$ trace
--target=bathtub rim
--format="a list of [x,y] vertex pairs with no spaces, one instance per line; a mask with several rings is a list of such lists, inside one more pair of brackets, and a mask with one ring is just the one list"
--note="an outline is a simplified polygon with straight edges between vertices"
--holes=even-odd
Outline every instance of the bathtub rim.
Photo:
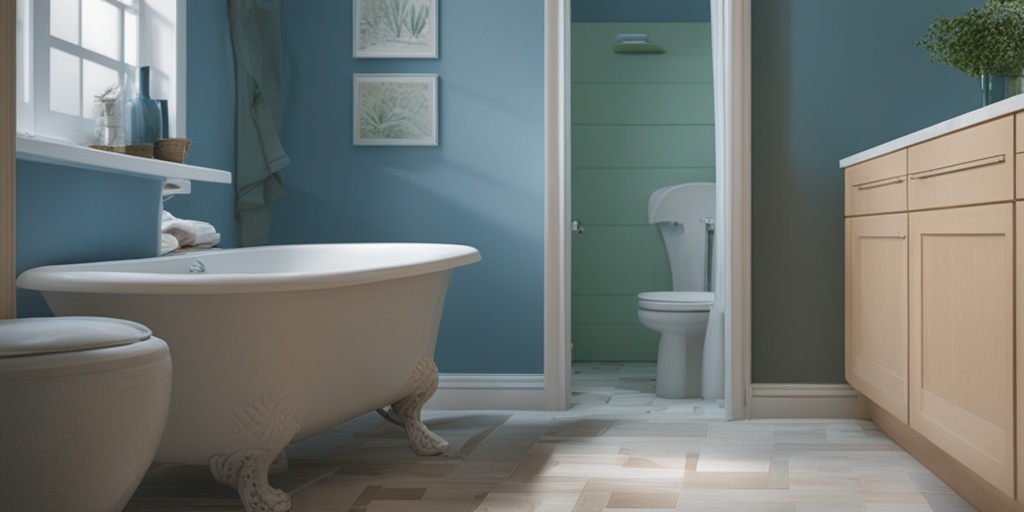
[[[219,249],[145,258],[41,266],[26,270],[16,279],[16,286],[23,289],[44,292],[115,294],[172,294],[176,295],[250,293],[313,290],[356,285],[445,271],[480,261],[481,257],[477,249],[467,245],[441,243],[389,242],[375,243],[292,244]],[[251,273],[168,273],[107,270],[112,267],[144,263],[223,258],[233,255],[291,250],[320,250],[338,246],[357,246],[371,250],[406,250],[427,249],[429,254],[418,257],[414,256],[385,265],[375,263],[372,267],[355,270],[328,270],[296,272]]]

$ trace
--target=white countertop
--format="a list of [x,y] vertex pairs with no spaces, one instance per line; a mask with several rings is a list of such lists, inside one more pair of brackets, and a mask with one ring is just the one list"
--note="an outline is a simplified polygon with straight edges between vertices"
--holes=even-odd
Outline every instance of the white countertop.
[[978,124],[1019,111],[1024,110],[1024,93],[947,120],[845,158],[840,161],[840,167],[845,168],[888,153],[967,127]]

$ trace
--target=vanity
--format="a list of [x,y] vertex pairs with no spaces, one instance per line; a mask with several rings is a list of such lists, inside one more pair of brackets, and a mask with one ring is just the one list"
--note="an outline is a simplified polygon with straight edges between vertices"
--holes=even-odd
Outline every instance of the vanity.
[[863,409],[888,434],[980,511],[1024,511],[1024,472],[1017,467],[1024,464],[1024,97],[1017,96],[929,127],[840,161],[845,175],[845,319],[846,379],[859,395]]

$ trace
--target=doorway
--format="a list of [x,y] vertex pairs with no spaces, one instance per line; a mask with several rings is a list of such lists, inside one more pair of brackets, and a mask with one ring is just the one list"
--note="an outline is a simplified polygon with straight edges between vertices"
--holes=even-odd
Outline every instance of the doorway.
[[[648,222],[648,198],[656,189],[684,183],[715,183],[714,105],[709,4],[701,2],[639,3],[629,0],[598,3],[577,0],[572,6],[569,52],[571,56],[570,89],[570,204],[573,232],[570,270],[572,375],[573,401],[586,400],[587,404],[653,400],[654,366],[659,356],[659,334],[638,321],[637,293],[672,289],[672,273],[659,230]],[[688,369],[681,369],[688,387],[700,395],[702,343],[695,340],[687,343]],[[693,262],[686,270],[704,272],[703,262]],[[694,274],[693,287],[705,281]],[[714,409],[714,404],[703,403],[701,409]],[[617,13],[617,6],[629,8]],[[711,392],[722,390],[719,383]]]
[[[724,332],[726,340],[726,417],[745,418],[750,375],[749,366],[749,101],[749,29],[749,0],[711,0],[712,26],[720,27],[711,33],[716,47],[715,92],[720,108],[714,109],[718,134],[723,142],[716,148],[716,180],[719,184],[719,232],[724,234],[722,253],[725,261],[721,286],[728,295],[725,311]],[[545,286],[546,308],[545,331],[545,395],[548,410],[563,410],[570,405],[571,359],[570,353],[572,292],[571,276],[572,258],[570,231],[572,155],[567,152],[572,134],[570,101],[571,51],[570,0],[546,0],[547,148]]]

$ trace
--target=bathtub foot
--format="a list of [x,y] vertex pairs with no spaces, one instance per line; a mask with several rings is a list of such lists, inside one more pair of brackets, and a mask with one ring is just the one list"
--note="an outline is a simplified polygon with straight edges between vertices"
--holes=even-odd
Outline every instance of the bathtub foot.
[[436,390],[438,385],[438,371],[432,357],[426,355],[417,365],[411,378],[415,386],[413,393],[389,406],[377,410],[378,413],[386,419],[405,428],[410,445],[415,453],[423,456],[442,455],[446,453],[449,446],[448,442],[428,429],[422,422],[420,418],[422,408]]
[[237,490],[246,512],[286,512],[291,510],[290,498],[285,492],[271,486],[268,481],[267,477],[271,462],[266,451],[259,449],[238,451],[229,456],[216,456],[211,459],[210,464],[211,470],[215,478],[221,483]]
[[285,451],[282,451],[272,462],[269,467],[268,473],[273,474],[278,474],[286,472],[289,468],[288,460]]
[[268,480],[268,472],[288,469],[284,450],[300,427],[293,417],[291,409],[287,407],[286,393],[281,391],[268,395],[250,406],[237,408],[233,413],[232,420],[236,427],[236,435],[249,447],[232,453],[215,455],[209,459],[209,466],[215,479],[221,483],[237,490],[246,512],[285,512],[291,510],[290,498],[285,492],[271,486]]

